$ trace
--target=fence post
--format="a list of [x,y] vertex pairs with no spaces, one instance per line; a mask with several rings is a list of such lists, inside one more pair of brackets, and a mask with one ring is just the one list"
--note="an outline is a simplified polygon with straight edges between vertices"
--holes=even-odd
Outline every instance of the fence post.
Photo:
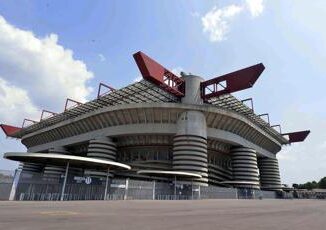
[[104,196],[104,200],[107,200],[107,195],[108,187],[109,173],[109,167],[107,170],[106,180],[105,189]]
[[201,188],[200,190],[201,186],[199,184],[198,187],[199,185],[198,191],[199,201],[201,198]]
[[155,194],[156,186],[156,182],[157,181],[153,180],[153,200],[155,200]]
[[129,178],[126,178],[126,183],[125,181],[126,185],[125,183],[125,189],[124,200],[127,200],[128,196],[128,192],[129,182]]
[[16,193],[18,185],[19,177],[20,179],[21,170],[17,170],[16,168],[15,172],[14,177],[12,184],[12,187],[10,192],[9,199],[11,201],[15,200]]
[[64,199],[64,194],[67,180],[69,168],[69,161],[67,161],[67,163],[66,167],[64,180],[61,193],[61,197],[60,200],[63,201]]

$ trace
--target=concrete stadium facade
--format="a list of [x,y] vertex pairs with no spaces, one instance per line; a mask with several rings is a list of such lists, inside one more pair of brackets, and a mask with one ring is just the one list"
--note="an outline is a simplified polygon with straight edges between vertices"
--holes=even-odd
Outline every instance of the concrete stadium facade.
[[[45,119],[36,124],[23,128],[10,136],[20,138],[22,142],[27,148],[27,153],[61,154],[80,156],[97,159],[103,159],[121,163],[131,166],[131,170],[118,170],[110,171],[110,178],[131,178],[139,180],[147,180],[170,181],[171,177],[165,174],[146,175],[138,172],[142,170],[194,173],[202,176],[193,178],[182,178],[180,183],[191,183],[202,186],[229,186],[239,188],[261,189],[265,190],[280,191],[282,187],[276,154],[281,150],[282,146],[291,142],[273,128],[265,121],[253,113],[251,109],[230,94],[223,95],[207,101],[202,98],[201,85],[205,80],[198,76],[183,74],[181,78],[184,82],[184,96],[179,98],[146,79],[132,84],[124,88],[109,93],[83,105],[79,105],[51,118]],[[45,163],[37,163],[28,161],[21,165],[22,172],[41,173],[43,180],[59,180],[64,173],[66,167]],[[73,168],[70,172],[77,176],[106,177],[106,170]]]

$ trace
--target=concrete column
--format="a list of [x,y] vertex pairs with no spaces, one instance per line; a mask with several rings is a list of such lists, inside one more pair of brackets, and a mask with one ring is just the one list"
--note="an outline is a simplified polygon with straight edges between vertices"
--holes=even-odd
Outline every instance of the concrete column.
[[239,181],[238,185],[235,182],[235,187],[244,188],[248,188],[259,189],[259,180],[258,173],[257,160],[256,151],[253,149],[245,147],[235,147],[231,149],[232,158],[233,178],[234,181]]
[[[43,175],[43,179],[45,180],[58,181],[61,177],[61,175],[64,175],[66,170],[65,171],[66,167],[64,166],[51,165],[49,164],[44,167]],[[49,155],[50,153],[57,154],[70,154],[64,147],[60,146],[57,147],[49,149]]]
[[194,184],[200,184],[204,186],[208,186],[208,176],[207,153],[207,130],[206,119],[203,113],[196,111],[187,111],[182,113],[178,119],[177,124],[177,132],[173,140],[173,169],[175,170],[194,173],[200,174],[203,177],[199,179],[194,179]]
[[205,80],[203,78],[193,75],[189,74],[189,76],[182,72],[181,74],[183,79],[185,80],[185,95],[186,96],[182,97],[181,102],[185,104],[203,104],[203,100],[201,97],[200,83]]
[[280,191],[282,186],[281,187],[281,182],[279,170],[278,161],[276,158],[259,158],[258,161],[258,165],[260,173],[260,175],[261,189],[265,190]]
[[[89,143],[87,157],[106,160],[115,161],[116,161],[116,151],[117,153],[116,145],[112,140],[111,138],[107,137],[103,137],[95,139],[89,141]],[[105,178],[108,174],[104,171],[100,171],[87,170],[86,169],[84,173],[95,177],[101,177]]]
[[28,163],[24,162],[26,163],[20,163],[19,167],[17,168],[19,169],[24,173],[40,173],[42,171],[43,167],[43,165],[42,164],[32,163]]

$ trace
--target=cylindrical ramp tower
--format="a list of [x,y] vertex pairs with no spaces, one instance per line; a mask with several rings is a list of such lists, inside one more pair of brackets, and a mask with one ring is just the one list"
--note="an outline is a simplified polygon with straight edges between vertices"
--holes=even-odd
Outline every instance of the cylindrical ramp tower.
[[42,171],[43,167],[43,165],[42,164],[32,163],[28,163],[24,162],[26,163],[20,163],[18,169],[19,169],[24,173],[40,173]]
[[207,140],[206,119],[203,113],[196,111],[186,111],[181,114],[177,122],[177,132],[173,140],[173,169],[175,170],[194,173],[200,174],[202,178],[193,180],[197,183],[206,186],[208,185],[208,176],[207,153]]
[[[89,143],[87,157],[107,160],[116,161],[116,151],[117,153],[116,145],[112,140],[111,138],[107,137],[102,137],[100,138],[94,139],[89,141]],[[85,169],[84,174],[96,177],[106,177],[107,173],[107,172],[102,171],[86,170]]]
[[[231,149],[232,158],[233,178],[234,182],[235,181],[234,185],[237,187],[242,188],[248,188],[259,189],[259,180],[258,173],[257,160],[256,151],[253,149],[245,147],[235,147]],[[238,182],[240,183],[235,183]]]
[[109,160],[114,161],[116,160],[116,154],[117,148],[116,150],[116,145],[112,140],[111,138],[106,137],[102,137],[102,138],[91,140],[89,142],[88,151],[87,156],[93,158]]
[[[65,171],[65,167],[63,166],[50,165],[46,165],[44,168],[43,175],[43,179],[46,180],[54,180],[56,181],[60,179],[61,175],[64,175]],[[49,154],[53,153],[54,154],[63,154],[65,155],[70,153],[65,149],[66,148],[59,146],[61,147],[57,147],[49,149]]]
[[281,187],[281,182],[279,170],[278,161],[276,158],[259,158],[258,160],[258,164],[260,175],[261,188],[264,190],[280,191],[282,186]]

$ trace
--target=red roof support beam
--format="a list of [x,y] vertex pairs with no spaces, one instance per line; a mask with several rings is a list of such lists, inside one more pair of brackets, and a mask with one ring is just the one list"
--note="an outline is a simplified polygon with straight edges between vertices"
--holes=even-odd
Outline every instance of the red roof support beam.
[[268,113],[264,113],[264,114],[257,115],[260,117],[267,117],[267,121],[269,125],[270,124],[270,120],[269,115]]
[[12,137],[12,135],[20,131],[22,129],[18,127],[17,127],[4,124],[0,124],[0,126],[3,131],[7,137]]
[[[111,92],[115,91],[116,90],[112,87],[103,83],[100,83],[99,86],[98,91],[97,98],[99,98]],[[101,93],[102,86],[103,87],[104,87],[108,89],[108,91],[103,93]]]
[[304,141],[309,134],[310,132],[310,130],[304,130],[306,131],[302,131],[287,133],[281,135],[286,136],[290,137],[289,138],[289,143],[302,142]]
[[[26,126],[26,121],[27,122],[29,122],[33,124],[37,123],[39,122],[29,119],[26,118],[23,120],[22,127],[23,128],[27,127]],[[28,125],[27,126],[32,125],[30,124]]]
[[252,87],[265,68],[261,62],[260,64],[254,65],[234,72],[223,75],[201,83],[201,89],[202,99],[206,100],[213,97],[217,97],[221,95],[230,93],[243,90]]
[[[77,107],[77,106],[82,104],[82,103],[69,98],[67,98],[66,101],[64,111],[65,111],[72,108]],[[75,104],[69,107],[68,106],[69,102],[70,102],[74,103]]]
[[135,53],[133,56],[140,71],[144,79],[149,81],[155,84],[161,88],[162,89],[178,97],[183,97],[184,95],[184,80],[180,78],[154,60],[149,57],[145,54],[139,51],[139,52]]
[[254,113],[254,108],[253,99],[252,98],[248,98],[240,101],[244,104],[246,103],[244,102],[250,101],[251,109]]
[[279,127],[279,133],[282,134],[281,125],[277,124],[279,125],[273,125],[271,126],[272,128]]
[[57,113],[46,110],[42,110],[41,116],[40,119],[41,122],[44,118],[44,114],[49,114],[51,115],[45,118],[47,118],[51,117],[55,115],[57,115]]

